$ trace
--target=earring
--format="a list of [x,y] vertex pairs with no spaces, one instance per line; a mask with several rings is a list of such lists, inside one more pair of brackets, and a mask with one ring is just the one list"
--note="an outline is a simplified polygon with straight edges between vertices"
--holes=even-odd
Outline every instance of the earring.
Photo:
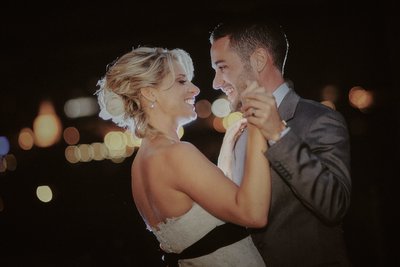
[[155,102],[152,102],[150,106],[150,107],[152,110],[155,106]]

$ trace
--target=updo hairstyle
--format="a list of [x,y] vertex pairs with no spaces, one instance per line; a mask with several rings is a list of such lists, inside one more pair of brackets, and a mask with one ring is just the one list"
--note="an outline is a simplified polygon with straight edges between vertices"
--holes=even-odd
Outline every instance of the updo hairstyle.
[[96,92],[100,109],[99,116],[105,120],[111,120],[120,127],[130,129],[137,137],[142,138],[149,135],[155,135],[159,132],[148,123],[148,119],[141,103],[141,88],[150,87],[158,88],[165,77],[171,73],[175,76],[173,66],[174,61],[180,62],[186,74],[188,80],[192,80],[194,71],[192,59],[188,53],[181,49],[176,49],[170,50],[157,47],[139,47],[127,53],[108,66],[105,76],[98,81],[97,85],[99,88]]

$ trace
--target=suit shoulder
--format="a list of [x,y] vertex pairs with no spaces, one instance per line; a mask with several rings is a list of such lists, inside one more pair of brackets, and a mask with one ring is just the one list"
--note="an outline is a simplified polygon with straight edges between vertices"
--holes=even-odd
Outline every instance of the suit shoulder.
[[314,118],[315,119],[321,116],[329,116],[335,118],[339,120],[344,120],[343,115],[339,112],[325,105],[314,100],[308,99],[300,98],[297,108],[296,114],[297,113],[302,114],[310,119]]

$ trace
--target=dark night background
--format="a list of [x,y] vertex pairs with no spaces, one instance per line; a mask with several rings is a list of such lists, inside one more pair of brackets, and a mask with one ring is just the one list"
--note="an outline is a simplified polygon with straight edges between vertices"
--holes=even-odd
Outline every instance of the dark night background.
[[[211,89],[213,74],[210,64],[208,33],[222,18],[235,17],[239,20],[251,16],[272,16],[280,21],[286,30],[290,47],[285,76],[294,82],[295,89],[301,96],[320,101],[320,89],[328,84],[335,84],[341,91],[336,107],[347,119],[351,136],[353,190],[351,207],[343,223],[350,258],[355,266],[397,266],[400,262],[397,256],[399,197],[398,189],[399,143],[399,100],[397,51],[400,47],[397,22],[397,9],[393,1],[319,1],[315,0],[289,1],[190,1],[141,2],[132,0],[125,2],[111,1],[106,3],[94,2],[53,1],[46,4],[3,1],[0,8],[1,34],[0,135],[10,139],[10,152],[17,158],[17,170],[0,173],[0,196],[4,206],[0,213],[0,266],[161,266],[158,244],[145,227],[133,204],[130,189],[130,166],[134,155],[119,165],[107,160],[75,164],[68,163],[64,156],[66,144],[63,140],[48,149],[35,147],[28,151],[20,149],[17,142],[19,130],[31,126],[41,100],[52,100],[64,127],[76,126],[81,134],[80,143],[102,142],[103,136],[98,129],[109,123],[95,116],[70,120],[63,113],[64,102],[72,97],[93,96],[97,81],[104,73],[106,65],[122,54],[139,45],[161,46],[167,48],[181,47],[191,54],[195,65],[195,83],[203,90],[197,99],[215,100],[220,94]],[[215,163],[223,135],[208,127],[203,118],[185,127],[184,140],[191,141]],[[375,103],[366,113],[350,106],[347,95],[352,86],[361,86],[374,92]],[[36,187],[42,184],[52,185],[56,189],[54,201],[42,204],[35,196]]]

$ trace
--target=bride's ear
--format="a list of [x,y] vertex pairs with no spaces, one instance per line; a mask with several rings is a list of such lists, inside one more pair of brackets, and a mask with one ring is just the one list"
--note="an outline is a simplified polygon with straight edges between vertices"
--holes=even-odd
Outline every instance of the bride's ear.
[[150,102],[155,102],[156,100],[155,89],[151,87],[143,87],[145,88],[141,88],[141,94],[144,98]]

